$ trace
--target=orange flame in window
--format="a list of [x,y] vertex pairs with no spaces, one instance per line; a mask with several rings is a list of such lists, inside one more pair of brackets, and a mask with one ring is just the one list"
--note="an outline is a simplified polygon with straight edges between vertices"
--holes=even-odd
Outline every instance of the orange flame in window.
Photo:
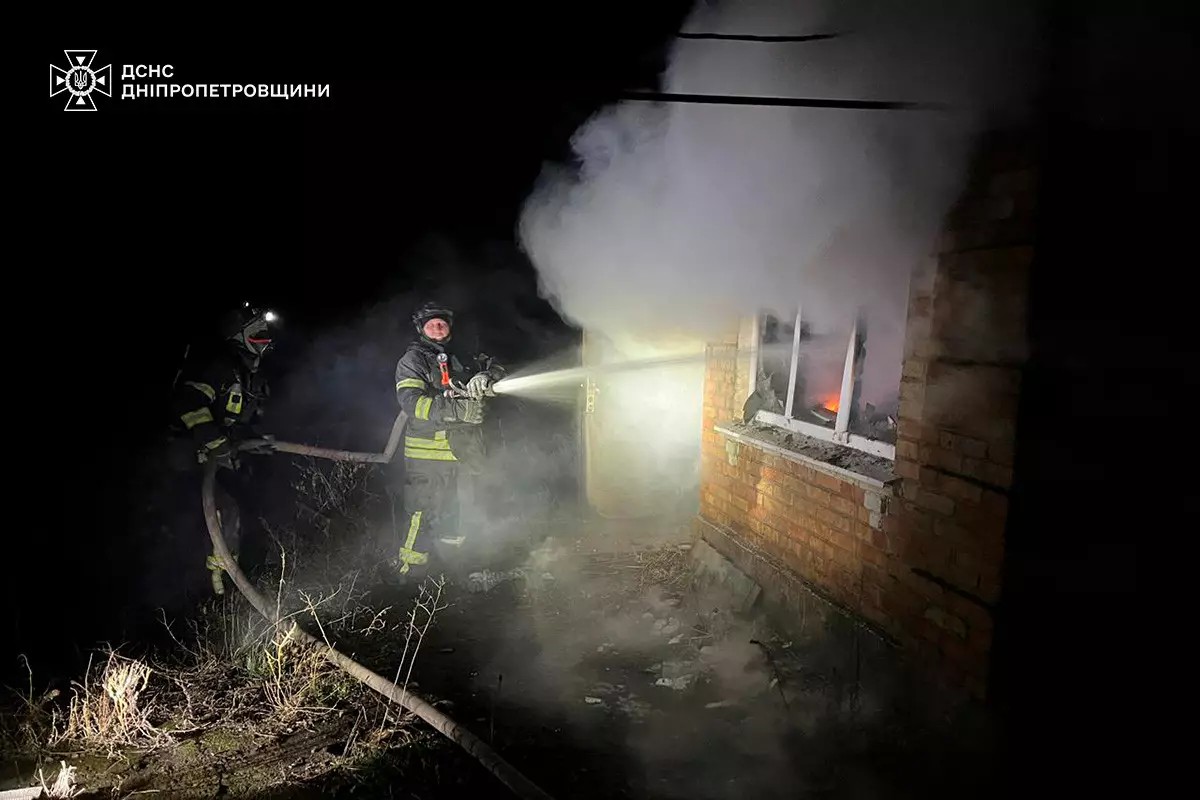
[[840,394],[831,394],[826,397],[822,405],[826,410],[833,412],[837,412],[840,404]]

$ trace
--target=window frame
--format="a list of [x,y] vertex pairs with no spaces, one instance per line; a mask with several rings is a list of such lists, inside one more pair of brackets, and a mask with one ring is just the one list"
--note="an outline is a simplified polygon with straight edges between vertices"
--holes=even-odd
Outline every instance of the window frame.
[[[787,400],[783,414],[762,410],[756,413],[754,421],[770,425],[817,439],[841,445],[895,461],[895,445],[850,432],[848,428],[855,376],[861,357],[857,344],[859,336],[859,323],[856,317],[849,337],[843,369],[838,410],[833,429],[796,419],[793,415],[795,388],[798,371],[803,306],[798,306],[795,319],[789,371]],[[761,327],[761,314],[756,314],[752,320],[751,343],[750,392],[755,390],[762,362]]]

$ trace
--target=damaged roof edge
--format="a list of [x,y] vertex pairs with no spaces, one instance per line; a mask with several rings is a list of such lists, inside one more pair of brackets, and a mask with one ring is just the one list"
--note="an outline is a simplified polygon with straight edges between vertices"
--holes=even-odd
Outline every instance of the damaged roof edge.
[[[714,424],[714,430],[727,438],[811,467],[825,473],[875,491],[885,490],[900,479],[894,474],[892,461],[797,433],[793,433],[771,427],[730,421]],[[847,465],[843,466],[829,462],[833,457]]]

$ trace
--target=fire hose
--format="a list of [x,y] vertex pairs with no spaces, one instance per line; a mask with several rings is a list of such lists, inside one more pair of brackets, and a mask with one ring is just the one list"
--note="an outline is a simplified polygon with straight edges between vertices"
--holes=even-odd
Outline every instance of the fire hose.
[[[320,649],[326,659],[366,686],[407,709],[461,747],[519,797],[531,800],[550,800],[550,796],[503,759],[486,743],[425,700],[352,659],[321,639],[307,632],[293,621],[289,634]],[[241,593],[264,618],[276,625],[279,620],[279,609],[253,586],[233,558],[223,537],[215,503],[216,462],[210,460],[204,467],[202,487],[203,512],[214,549],[226,571]],[[406,419],[403,413],[397,417],[385,453],[366,453],[336,450],[271,440],[254,440],[240,443],[239,450],[268,448],[283,452],[336,460],[364,463],[386,463],[391,461]]]

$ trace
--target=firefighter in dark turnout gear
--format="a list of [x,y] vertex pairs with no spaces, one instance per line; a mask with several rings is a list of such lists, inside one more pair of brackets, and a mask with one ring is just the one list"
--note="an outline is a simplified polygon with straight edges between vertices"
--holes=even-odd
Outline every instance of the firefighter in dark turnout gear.
[[504,370],[486,355],[478,355],[471,370],[450,349],[454,312],[440,304],[429,301],[413,314],[412,321],[418,336],[399,360],[395,374],[396,397],[407,418],[404,445],[405,480],[403,489],[404,515],[400,518],[398,568],[401,575],[418,578],[429,571],[431,554],[452,565],[465,540],[458,526],[458,484],[460,469],[477,474],[483,454],[482,426],[484,397],[494,396],[491,386],[504,375]]
[[[172,405],[175,418],[189,434],[198,464],[213,460],[218,464],[216,500],[223,534],[235,558],[239,550],[241,522],[234,496],[238,494],[233,476],[239,468],[237,441],[261,437],[253,426],[262,416],[270,389],[259,371],[263,356],[272,348],[272,325],[277,319],[273,312],[244,304],[222,318],[220,333],[224,340],[218,350],[183,367],[175,385]],[[224,594],[220,557],[214,553],[207,558],[214,593]]]

